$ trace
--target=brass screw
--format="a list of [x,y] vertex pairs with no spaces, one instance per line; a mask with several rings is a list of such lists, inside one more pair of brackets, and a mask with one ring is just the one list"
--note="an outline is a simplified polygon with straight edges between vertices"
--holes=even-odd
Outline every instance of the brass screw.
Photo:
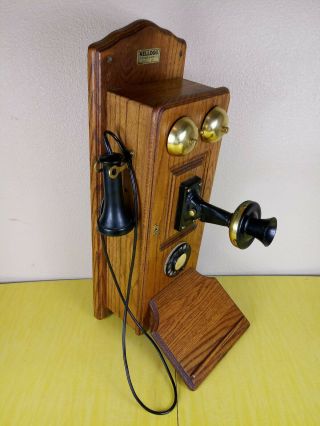
[[189,216],[191,217],[195,217],[197,212],[195,209],[190,209],[188,212]]
[[155,235],[155,236],[159,234],[159,225],[155,224],[153,227],[153,235]]

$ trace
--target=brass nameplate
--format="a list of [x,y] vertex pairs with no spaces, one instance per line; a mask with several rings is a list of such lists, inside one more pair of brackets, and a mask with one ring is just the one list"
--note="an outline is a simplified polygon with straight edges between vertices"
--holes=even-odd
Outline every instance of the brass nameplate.
[[159,63],[160,61],[160,48],[151,48],[147,49],[141,49],[137,50],[137,64],[146,64]]

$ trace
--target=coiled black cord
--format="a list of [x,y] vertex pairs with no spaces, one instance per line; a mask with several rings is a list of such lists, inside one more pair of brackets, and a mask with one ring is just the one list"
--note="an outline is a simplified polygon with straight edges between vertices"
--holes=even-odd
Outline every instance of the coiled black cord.
[[[108,138],[108,134],[116,141],[122,152],[127,162],[131,185],[133,193],[134,209],[134,234],[131,259],[126,292],[126,297],[124,297],[117,279],[108,254],[105,238],[101,233],[102,249],[115,285],[121,299],[124,305],[124,312],[122,326],[122,347],[124,367],[128,383],[131,391],[134,397],[141,407],[145,409],[148,412],[157,415],[162,415],[170,413],[175,407],[177,403],[177,388],[169,368],[160,349],[157,344],[136,318],[130,309],[129,304],[134,266],[135,262],[137,242],[138,238],[138,209],[139,205],[138,200],[138,191],[136,178],[132,163],[132,156],[125,146],[121,139],[114,133],[108,130],[104,132],[104,140],[107,153],[111,154],[112,152]],[[171,406],[165,410],[155,410],[150,408],[144,404],[137,394],[132,383],[127,359],[126,338],[127,317],[128,313],[138,328],[148,339],[158,353],[168,375],[173,388],[174,396],[174,400]]]

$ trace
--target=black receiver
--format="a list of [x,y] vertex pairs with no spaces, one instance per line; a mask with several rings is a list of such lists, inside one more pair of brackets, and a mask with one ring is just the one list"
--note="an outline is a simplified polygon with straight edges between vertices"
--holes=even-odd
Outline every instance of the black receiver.
[[[95,166],[96,172],[103,172],[103,176],[104,198],[100,210],[97,226],[101,236],[101,241],[103,253],[119,296],[124,306],[124,310],[122,326],[122,346],[124,366],[128,384],[133,395],[137,402],[147,411],[152,414],[161,415],[171,412],[175,407],[177,403],[177,390],[175,382],[166,361],[157,344],[144,328],[134,315],[129,306],[132,281],[136,255],[138,236],[138,210],[139,206],[137,181],[132,163],[132,153],[125,146],[120,137],[107,129],[104,133],[104,141],[106,153],[100,156]],[[172,386],[174,398],[172,404],[166,410],[155,410],[144,404],[137,394],[135,390],[131,379],[127,357],[126,344],[126,335],[127,317],[128,313],[139,329],[148,339],[158,353],[161,361],[164,366]],[[129,233],[132,229],[134,233],[126,292],[125,296],[122,292],[120,284],[117,278],[108,253],[105,237],[118,237]],[[133,200],[133,204],[132,209],[124,195],[122,180],[122,172],[126,169],[128,169],[132,192]],[[110,136],[114,139],[122,153],[114,153],[111,148],[108,136]]]
[[[122,181],[122,172],[128,168],[128,161],[130,161],[131,153],[121,144],[122,154],[113,152],[108,139],[107,134],[105,134],[104,142],[105,142],[106,153],[100,156],[96,166],[96,171],[103,173],[103,179],[104,197],[101,206],[98,221],[98,229],[101,234],[109,236],[120,236],[129,233],[133,228],[135,223],[133,210],[124,196]],[[117,143],[123,143],[121,141]]]

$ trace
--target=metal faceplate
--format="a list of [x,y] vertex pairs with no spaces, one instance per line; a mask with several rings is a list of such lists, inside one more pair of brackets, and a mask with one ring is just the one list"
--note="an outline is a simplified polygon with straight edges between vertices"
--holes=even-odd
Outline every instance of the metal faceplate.
[[191,246],[186,242],[182,242],[175,247],[169,254],[166,260],[164,267],[164,271],[166,275],[171,277],[175,276],[184,269],[189,259],[191,252]]
[[181,231],[192,224],[196,220],[197,216],[197,212],[195,212],[188,202],[188,195],[191,191],[195,191],[200,194],[202,182],[200,177],[195,176],[181,183],[179,190],[179,195],[178,200],[176,217],[175,224],[175,230]]

